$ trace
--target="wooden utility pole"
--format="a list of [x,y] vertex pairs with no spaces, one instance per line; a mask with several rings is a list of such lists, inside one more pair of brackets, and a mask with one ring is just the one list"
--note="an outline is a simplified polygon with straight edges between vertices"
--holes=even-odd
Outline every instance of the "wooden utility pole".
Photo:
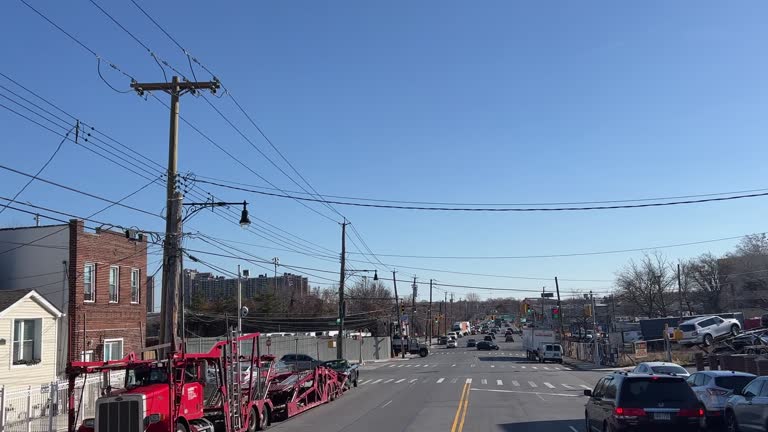
[[399,334],[400,338],[401,348],[401,352],[402,358],[405,358],[404,335],[401,318],[401,313],[399,303],[399,299],[397,289],[396,271],[393,270],[392,274],[393,280],[393,285],[395,297],[396,305],[396,309],[398,329]]
[[558,279],[559,278],[555,277],[556,290],[557,300],[557,305],[559,318],[559,322],[560,330],[561,340],[564,340],[564,332],[563,315],[563,311],[561,305],[561,300],[559,290],[559,286]]
[[170,350],[163,349],[162,358],[171,355],[178,349],[176,338],[185,336],[179,334],[179,316],[181,291],[181,267],[182,205],[183,195],[176,189],[178,154],[178,129],[180,98],[184,93],[206,89],[214,92],[221,86],[217,81],[209,82],[180,82],[178,77],[174,76],[171,82],[153,83],[132,83],[131,87],[141,96],[147,91],[162,91],[171,95],[168,163],[167,170],[166,225],[163,255],[163,274],[160,337],[160,344],[170,344]]
[[430,291],[428,311],[428,316],[429,322],[428,326],[429,330],[429,343],[431,346],[434,327],[434,323],[432,315],[432,297],[433,281],[434,280],[430,279]]
[[679,263],[677,265],[677,276],[678,288],[679,302],[680,316],[682,320],[683,314],[683,298],[682,293],[681,272],[681,267]]
[[340,265],[339,301],[339,310],[337,344],[337,359],[343,359],[343,338],[345,311],[344,295],[345,275],[346,270],[345,267],[345,258],[346,252],[345,248],[346,230],[346,225],[348,224],[345,219],[342,223],[342,233]]

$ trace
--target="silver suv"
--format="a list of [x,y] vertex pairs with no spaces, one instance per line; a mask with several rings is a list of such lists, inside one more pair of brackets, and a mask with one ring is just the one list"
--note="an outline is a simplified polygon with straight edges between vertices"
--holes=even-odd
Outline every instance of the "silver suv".
[[707,316],[693,319],[686,321],[679,325],[678,329],[682,332],[682,336],[677,342],[683,345],[690,345],[703,344],[708,347],[713,343],[715,339],[729,334],[735,336],[739,334],[741,326],[738,320],[734,319],[724,319],[718,316]]

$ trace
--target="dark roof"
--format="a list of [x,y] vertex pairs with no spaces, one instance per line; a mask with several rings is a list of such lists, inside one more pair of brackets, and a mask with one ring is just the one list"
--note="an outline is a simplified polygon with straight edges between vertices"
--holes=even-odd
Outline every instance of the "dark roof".
[[30,292],[34,290],[31,289],[22,289],[18,290],[0,290],[0,313],[18,301]]

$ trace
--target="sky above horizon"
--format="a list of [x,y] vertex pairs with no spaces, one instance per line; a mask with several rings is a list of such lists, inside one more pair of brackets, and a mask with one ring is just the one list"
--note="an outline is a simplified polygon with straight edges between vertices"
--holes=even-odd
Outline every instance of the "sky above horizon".
[[[390,2],[229,2],[222,4],[136,1],[192,55],[213,72],[293,166],[320,194],[371,199],[458,203],[540,203],[624,200],[762,189],[768,109],[767,62],[758,55],[767,36],[765,3],[670,2],[654,1],[631,4],[601,1],[585,4],[491,1],[476,5],[458,1]],[[333,206],[262,195],[198,182],[186,201],[212,194],[223,201],[246,201],[255,225],[247,232],[236,225],[239,212],[200,211],[184,229],[237,243],[213,246],[199,237],[184,240],[193,255],[230,272],[239,264],[255,273],[272,273],[272,266],[205,253],[279,259],[284,271],[307,274],[315,287],[338,282],[341,219],[347,218],[377,257],[373,257],[352,231],[347,246],[354,270],[379,268],[379,276],[438,281],[437,299],[452,291],[457,299],[473,291],[482,297],[533,296],[559,276],[561,291],[610,292],[615,272],[645,249],[725,238],[729,240],[659,249],[672,261],[731,250],[741,235],[767,231],[761,217],[768,208],[766,197],[656,208],[546,212],[441,212]],[[130,80],[108,64],[145,83],[165,80],[161,68],[144,48],[87,0],[65,2],[26,1],[103,58],[99,75],[96,58],[18,0],[3,3],[0,24],[6,43],[0,47],[2,73],[141,155],[124,153],[122,165],[150,171],[167,163],[168,95],[157,93],[144,99],[129,91]],[[179,134],[179,170],[201,179],[299,196],[309,188],[270,146],[225,92],[220,97],[183,95],[180,114],[211,140],[181,122]],[[4,131],[0,165],[35,174],[55,150],[62,137],[6,109],[17,111],[62,134],[75,122],[0,76],[0,126]],[[105,160],[97,140],[64,143],[40,177],[117,201],[148,184],[148,180]],[[165,66],[166,77],[180,73],[193,80],[186,55],[130,2],[96,2],[176,72]],[[106,203],[35,181],[18,197],[19,201],[85,217],[105,207]],[[159,217],[116,206],[94,217],[98,221],[157,232],[165,228]],[[163,214],[165,188],[149,185],[124,203],[157,215]],[[28,179],[0,168],[0,197],[12,198]],[[34,225],[31,215],[8,209],[0,214],[0,227]],[[24,110],[10,89],[64,119],[41,113],[57,125]],[[193,63],[194,74],[201,82],[212,78],[208,72]],[[158,268],[160,256],[150,255],[150,272]],[[495,291],[465,286],[492,287],[519,291]],[[629,249],[634,251],[605,254],[588,253]],[[186,265],[210,271],[203,263]]]

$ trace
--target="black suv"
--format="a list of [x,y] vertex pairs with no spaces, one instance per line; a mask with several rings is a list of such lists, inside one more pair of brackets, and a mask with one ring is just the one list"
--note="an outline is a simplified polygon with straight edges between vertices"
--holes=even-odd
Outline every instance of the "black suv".
[[616,372],[600,379],[593,390],[585,390],[584,394],[589,397],[585,410],[585,416],[587,431],[610,431],[614,432],[625,431],[635,431],[662,432],[666,431],[685,432],[703,430],[704,409],[683,377]]

